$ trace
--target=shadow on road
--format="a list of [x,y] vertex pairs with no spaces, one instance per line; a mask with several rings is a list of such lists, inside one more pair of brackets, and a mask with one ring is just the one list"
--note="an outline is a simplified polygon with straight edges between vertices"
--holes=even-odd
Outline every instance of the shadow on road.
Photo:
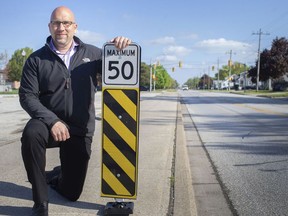
[[[49,190],[49,203],[57,205],[61,205],[73,208],[82,209],[89,209],[93,210],[98,211],[97,215],[103,215],[104,210],[105,206],[99,204],[87,202],[80,201],[74,202],[69,201],[63,197],[53,190]],[[18,199],[32,200],[32,192],[30,188],[23,186],[18,185],[13,183],[0,181],[0,196],[13,198]],[[26,207],[20,206],[13,206],[4,205],[0,204],[0,215],[17,215],[21,216],[30,215],[32,206]],[[16,202],[16,205],[17,205],[17,201],[16,200],[14,203]]]

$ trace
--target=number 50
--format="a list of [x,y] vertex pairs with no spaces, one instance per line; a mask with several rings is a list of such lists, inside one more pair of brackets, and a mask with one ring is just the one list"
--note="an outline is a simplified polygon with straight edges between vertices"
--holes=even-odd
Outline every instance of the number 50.
[[[111,76],[113,75],[108,76],[108,78],[114,80],[112,79],[116,79],[119,77],[120,73],[122,77],[126,80],[132,79],[134,71],[133,64],[129,61],[124,61],[122,64],[121,68],[118,67],[119,61],[109,61],[108,70],[111,71],[115,70],[115,75]],[[128,66],[130,69],[128,73],[128,69],[126,70],[125,70]]]

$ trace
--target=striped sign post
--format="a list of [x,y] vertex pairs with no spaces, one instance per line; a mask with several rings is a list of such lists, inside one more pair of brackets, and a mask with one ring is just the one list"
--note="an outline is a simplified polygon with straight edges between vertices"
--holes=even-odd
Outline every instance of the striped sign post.
[[116,202],[106,204],[105,212],[108,214],[120,214],[133,213],[133,202],[119,202],[119,199],[137,199],[138,169],[138,154],[139,120],[140,94],[139,89],[140,65],[140,60],[141,50],[140,46],[134,43],[122,50],[118,50],[112,43],[106,43],[103,48],[103,63],[102,86],[102,153],[101,186],[101,196],[115,198]]

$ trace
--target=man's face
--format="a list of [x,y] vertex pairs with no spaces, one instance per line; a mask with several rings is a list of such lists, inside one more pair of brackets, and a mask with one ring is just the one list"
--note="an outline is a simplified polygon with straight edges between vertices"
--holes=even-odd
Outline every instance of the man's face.
[[55,12],[51,15],[51,19],[49,25],[49,30],[51,35],[53,39],[54,44],[57,49],[62,48],[70,48],[70,47],[72,43],[74,34],[76,33],[77,25],[75,22],[74,16],[72,12],[68,10],[62,9],[61,9],[54,11]]

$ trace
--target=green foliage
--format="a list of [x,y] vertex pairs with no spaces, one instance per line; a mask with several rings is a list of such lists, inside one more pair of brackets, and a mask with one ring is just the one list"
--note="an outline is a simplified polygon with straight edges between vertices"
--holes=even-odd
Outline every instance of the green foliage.
[[248,70],[249,68],[247,65],[239,62],[235,62],[232,66],[231,68],[231,72],[232,76],[234,74],[238,75],[243,72]]
[[0,95],[18,95],[18,89],[12,89],[12,91],[8,91],[0,92]]
[[168,75],[166,71],[163,67],[164,66],[157,66],[156,69],[156,88],[159,89],[163,89],[165,88],[165,84],[170,81],[168,80],[168,78],[167,74]]
[[150,85],[150,66],[145,63],[142,62],[141,64],[140,75],[140,86],[144,86],[149,87]]
[[187,81],[183,84],[188,85],[189,89],[197,89],[199,84],[200,79],[197,77],[195,78],[191,78],[187,80]]
[[[222,80],[223,80],[229,76],[229,69],[228,65],[225,65],[221,67],[223,68],[219,70],[219,79]],[[215,77],[217,77],[218,80],[218,72],[217,74],[216,72]]]
[[[156,84],[155,88],[158,89],[164,89],[173,88],[177,88],[179,85],[176,81],[172,79],[163,66],[160,65],[156,67],[152,66],[152,71],[153,75],[155,71],[156,75]],[[150,65],[145,64],[147,63],[142,62],[141,64],[140,79],[140,86],[144,86],[149,87],[150,85]]]
[[[231,67],[231,75],[235,74],[238,75],[242,72],[246,71],[250,68],[248,66],[244,64],[239,62],[235,62]],[[229,76],[229,66],[227,65],[222,66],[222,69],[219,70],[219,80],[223,80]],[[216,79],[218,79],[218,73],[216,73],[215,76]]]
[[[10,81],[20,81],[24,64],[26,60],[30,55],[33,51],[31,48],[26,47],[26,48],[19,49],[15,51],[8,63],[7,67],[8,73],[8,77]],[[22,51],[25,51],[25,55],[23,57],[24,52]]]
[[175,80],[173,80],[169,74],[167,72],[165,68],[161,65],[156,67],[156,89],[162,89],[175,88],[176,84],[177,85]]

